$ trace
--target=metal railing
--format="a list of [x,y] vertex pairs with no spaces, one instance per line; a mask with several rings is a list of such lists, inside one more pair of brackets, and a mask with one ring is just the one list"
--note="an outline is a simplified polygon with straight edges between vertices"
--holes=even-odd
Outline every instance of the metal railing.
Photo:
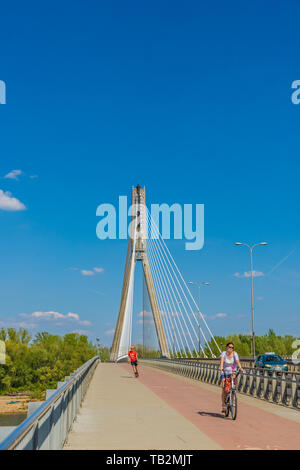
[[57,450],[62,449],[85,394],[99,360],[99,356],[95,356],[80,367],[68,381],[61,383],[57,390],[43,403],[38,408],[34,413],[29,416],[6,437],[0,444],[0,450]]
[[[183,361],[202,361],[206,362],[219,363],[219,358],[202,358],[196,357],[198,358],[190,357],[192,358],[187,357],[184,357],[180,358],[176,358],[176,360]],[[291,358],[292,357],[285,357],[281,356],[286,360],[286,362],[288,365],[289,371],[300,372],[300,364],[296,363],[295,364]],[[240,356],[239,358],[241,363],[243,367],[254,367],[254,362],[253,358]]]
[[[237,389],[241,393],[273,403],[283,405],[291,408],[300,410],[300,373],[292,371],[269,371],[265,369],[243,367],[246,374],[240,374],[237,378]],[[140,361],[144,364],[162,369],[166,371],[182,375],[192,379],[198,380],[215,385],[221,385],[220,370],[220,365],[210,362],[188,360],[150,359],[144,359]]]

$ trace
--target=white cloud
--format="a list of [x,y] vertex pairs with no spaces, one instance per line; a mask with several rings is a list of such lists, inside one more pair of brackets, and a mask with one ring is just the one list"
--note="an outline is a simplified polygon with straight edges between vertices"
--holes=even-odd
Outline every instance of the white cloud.
[[30,320],[29,321],[25,320],[20,321],[15,319],[6,319],[2,321],[0,321],[0,326],[6,328],[17,328],[32,329],[36,327],[37,325],[38,324]]
[[[240,278],[247,278],[251,277],[251,271],[249,271],[247,272],[242,273],[236,272],[234,275],[235,277]],[[259,271],[255,271],[254,269],[253,273],[253,277],[259,277],[264,276],[264,273]]]
[[[259,271],[255,271],[254,269],[253,273],[253,277],[259,277],[264,276],[264,273]],[[249,277],[251,276],[251,272],[245,272],[244,275],[245,277]]]
[[33,329],[37,327],[37,324],[31,321],[28,321],[24,320],[26,321],[11,321],[1,322],[2,325],[6,327],[16,328]]
[[27,329],[32,329],[36,327],[37,325],[36,323],[23,321],[24,322],[14,322],[15,326],[15,327]]
[[[104,272],[104,268],[98,267],[96,267],[92,269],[94,270],[88,270],[84,269],[80,270],[82,275],[87,276],[92,276],[96,274]],[[73,268],[74,270],[77,268]]]
[[60,319],[65,317],[64,315],[58,312],[52,311],[47,311],[45,312],[41,311],[37,311],[30,314],[20,314],[20,316],[27,317],[39,318],[44,319]]
[[91,276],[95,275],[95,272],[90,270],[81,270],[81,274],[84,276]]
[[138,315],[138,317],[144,317],[142,316],[147,317],[152,317],[152,312],[144,311],[145,312],[141,311]]
[[261,296],[257,297],[258,302],[259,301],[262,301],[264,298]]
[[23,172],[20,170],[13,170],[11,171],[4,176],[4,178],[18,180],[18,176],[20,176]]
[[143,323],[146,324],[150,325],[154,324],[154,320],[149,318],[144,320],[142,319],[138,320],[137,323],[138,325],[142,325]]
[[94,270],[96,273],[100,273],[104,272],[104,269],[100,267],[95,267]]
[[[160,312],[161,316],[170,317],[179,317],[181,313],[182,312],[177,312],[172,310],[174,309],[170,309],[170,311],[168,311],[160,310]],[[151,314],[152,316],[152,313]]]
[[216,315],[208,316],[205,318],[209,318],[213,320],[215,319],[219,319],[226,318],[228,315],[225,313],[217,313]]
[[[25,176],[27,176],[22,170],[12,170],[3,177],[6,179],[10,179],[17,180],[18,182],[19,178],[18,177],[22,175]],[[28,176],[30,179],[34,179],[38,178],[38,175],[36,174],[32,174],[34,175],[28,175]]]
[[97,290],[90,290],[89,292],[99,295],[104,295],[104,292]]
[[20,201],[12,196],[10,192],[6,191],[6,192],[0,189],[0,210],[13,211],[17,211],[26,210],[26,206]]
[[67,315],[68,318],[73,318],[78,321],[79,321],[79,315],[74,313],[69,312]]
[[79,329],[77,330],[73,330],[72,333],[76,333],[82,335],[88,336],[91,332],[87,330],[83,330]]
[[115,330],[116,329],[110,329],[112,330],[107,330],[105,333],[106,336],[110,336],[114,334]]
[[70,312],[66,314],[63,314],[59,312],[53,311],[35,311],[34,313],[28,314],[24,313],[20,314],[20,316],[28,318],[33,318],[37,320],[42,320],[48,321],[59,320],[59,322],[55,324],[61,324],[59,323],[62,321],[75,321],[82,325],[90,325],[91,323],[90,321],[86,320],[80,320],[80,318],[78,314]]

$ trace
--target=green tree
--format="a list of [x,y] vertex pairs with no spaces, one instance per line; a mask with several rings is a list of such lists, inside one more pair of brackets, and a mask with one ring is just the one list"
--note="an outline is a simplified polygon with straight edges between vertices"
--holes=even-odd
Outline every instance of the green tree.
[[24,329],[17,331],[12,328],[0,330],[0,335],[5,338],[6,350],[6,363],[0,367],[0,393],[6,393],[11,391],[26,390],[30,390],[35,396],[40,397],[43,392],[48,388],[55,388],[58,381],[62,381],[65,376],[69,375],[86,361],[97,354],[97,348],[88,339],[85,335],[81,335],[74,333],[68,334],[63,337],[56,335],[52,335],[47,332],[39,332],[31,343],[31,337],[28,331]]
[[101,348],[100,346],[100,358],[101,362],[109,362],[110,358],[110,349],[107,347],[102,346]]
[[1,328],[0,331],[0,340],[5,341],[7,337],[7,333],[5,329],[6,328]]

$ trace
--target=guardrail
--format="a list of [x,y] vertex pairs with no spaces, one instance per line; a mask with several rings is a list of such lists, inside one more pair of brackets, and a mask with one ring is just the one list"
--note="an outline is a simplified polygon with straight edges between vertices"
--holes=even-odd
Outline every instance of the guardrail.
[[59,383],[57,390],[52,390],[51,396],[44,402],[0,443],[0,450],[60,450],[63,446],[75,418],[99,360],[99,356],[95,356],[80,367],[69,380]]
[[[200,357],[194,358],[184,357],[182,358],[176,358],[176,360],[183,361],[202,361],[206,362],[219,363],[219,358],[198,358]],[[239,356],[242,367],[252,367],[254,366],[254,362],[253,358]],[[297,364],[293,362],[290,358],[285,358],[286,362],[288,365],[290,371],[299,372],[300,372],[300,364]]]
[[[273,403],[300,410],[300,373],[291,371],[268,371],[265,369],[243,367],[246,374],[239,374],[237,378],[237,388],[239,392],[257,398]],[[144,359],[139,361],[150,366],[155,367],[193,379],[219,386],[221,383],[219,364],[208,362],[188,360],[150,359]]]

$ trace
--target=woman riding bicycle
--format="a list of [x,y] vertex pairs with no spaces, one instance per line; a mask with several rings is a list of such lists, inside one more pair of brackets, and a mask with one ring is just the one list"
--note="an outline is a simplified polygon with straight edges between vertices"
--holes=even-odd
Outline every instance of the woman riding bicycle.
[[225,402],[226,396],[224,388],[225,388],[225,379],[235,373],[238,367],[243,373],[244,371],[240,363],[238,354],[234,350],[234,344],[230,341],[226,346],[226,351],[222,352],[220,356],[220,368],[222,383],[222,394],[221,398],[222,402],[222,413],[226,412],[225,411]]

